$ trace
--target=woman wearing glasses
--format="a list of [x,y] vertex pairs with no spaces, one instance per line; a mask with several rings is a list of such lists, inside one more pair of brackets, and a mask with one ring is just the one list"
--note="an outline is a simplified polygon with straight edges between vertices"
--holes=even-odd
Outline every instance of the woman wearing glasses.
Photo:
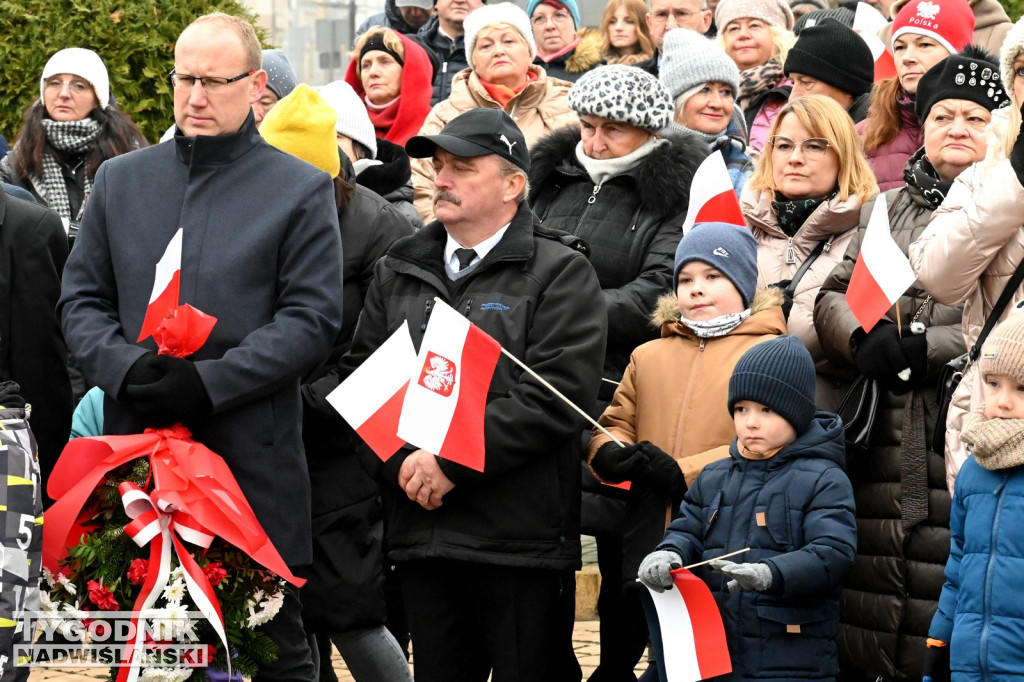
[[776,285],[792,294],[791,308],[788,312],[788,330],[802,340],[815,360],[819,378],[817,392],[819,409],[835,410],[841,397],[841,387],[822,378],[835,373],[829,369],[812,320],[815,299],[823,282],[843,256],[860,220],[861,206],[879,192],[874,176],[864,156],[851,118],[837,102],[823,95],[809,95],[787,103],[780,111],[772,126],[768,142],[744,188],[740,201],[745,218],[758,242],[758,286]]
[[40,81],[40,97],[25,109],[23,126],[12,149],[0,163],[0,179],[28,190],[42,203],[60,215],[67,230],[81,218],[97,170],[104,161],[147,144],[141,132],[127,116],[111,105],[108,74],[104,64],[95,52],[81,48],[67,48],[54,54],[45,65]]

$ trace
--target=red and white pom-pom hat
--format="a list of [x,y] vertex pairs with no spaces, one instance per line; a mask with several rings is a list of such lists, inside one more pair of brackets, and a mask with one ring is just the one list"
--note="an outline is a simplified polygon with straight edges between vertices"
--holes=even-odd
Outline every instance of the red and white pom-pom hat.
[[893,23],[891,45],[902,35],[910,33],[923,35],[931,37],[953,54],[960,52],[965,46],[972,43],[975,24],[975,18],[971,7],[966,0],[912,0],[900,9]]

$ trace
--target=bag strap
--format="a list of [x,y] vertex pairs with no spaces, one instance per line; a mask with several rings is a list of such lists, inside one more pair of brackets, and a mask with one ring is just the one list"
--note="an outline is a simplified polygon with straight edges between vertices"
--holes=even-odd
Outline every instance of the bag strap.
[[796,288],[799,282],[807,271],[822,252],[831,239],[819,241],[816,247],[808,256],[796,272],[787,287],[782,291],[791,299],[795,294]]
[[969,352],[969,360],[972,364],[979,357],[982,346],[987,337],[1008,305],[1014,294],[1024,280],[1024,259],[1017,267],[986,320],[985,324]]

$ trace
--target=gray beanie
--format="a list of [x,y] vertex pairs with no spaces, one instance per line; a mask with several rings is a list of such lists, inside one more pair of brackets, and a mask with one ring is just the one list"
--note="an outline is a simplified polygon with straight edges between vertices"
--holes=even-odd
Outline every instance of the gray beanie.
[[672,98],[667,90],[654,76],[639,68],[622,64],[598,66],[587,72],[574,83],[568,93],[568,106],[581,115],[591,115],[625,123],[655,133],[666,127],[672,119],[674,108]]
[[798,434],[803,434],[810,428],[815,412],[815,366],[809,352],[796,336],[782,335],[774,339],[757,344],[745,352],[736,363],[729,382],[728,409],[733,415],[736,402],[748,400],[762,404],[786,419]]
[[678,280],[680,270],[691,261],[700,261],[712,266],[718,270],[733,283],[741,295],[745,305],[749,306],[756,290],[757,278],[757,242],[747,227],[723,223],[697,223],[681,240],[676,251],[673,278],[674,287]]
[[668,90],[674,100],[686,91],[709,82],[723,82],[732,86],[735,96],[739,93],[739,70],[734,61],[713,41],[689,29],[679,28],[668,31],[664,38],[659,78]]
[[262,67],[268,76],[267,87],[277,95],[278,99],[282,99],[292,92],[298,83],[297,77],[287,57],[280,49],[267,49],[262,51],[263,57]]

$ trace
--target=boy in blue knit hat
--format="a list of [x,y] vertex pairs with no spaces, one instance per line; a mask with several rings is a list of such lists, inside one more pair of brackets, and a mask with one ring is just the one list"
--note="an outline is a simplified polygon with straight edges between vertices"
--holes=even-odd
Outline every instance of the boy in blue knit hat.
[[[668,517],[675,514],[686,490],[706,463],[722,458],[735,432],[726,408],[731,370],[746,350],[786,332],[779,289],[757,290],[757,244],[747,227],[718,223],[696,224],[679,243],[675,258],[674,277],[677,292],[660,298],[653,322],[661,329],[661,337],[635,348],[614,397],[598,421],[625,447],[598,430],[592,434],[588,459],[595,474],[605,482],[630,481],[622,541],[621,573],[610,569],[602,556],[602,574],[606,584],[621,588],[621,617],[616,620],[633,619],[619,628],[629,633],[602,647],[601,675],[622,679],[631,674],[645,647],[648,636],[641,603],[643,590],[635,581],[640,561],[657,545],[664,533]],[[604,590],[598,608],[600,613],[608,597]],[[622,652],[612,660],[604,654],[609,651]]]
[[640,564],[639,579],[657,592],[672,587],[672,569],[750,548],[732,560],[716,560],[694,571],[712,590],[722,615],[733,668],[730,680],[833,680],[838,673],[837,638],[841,584],[856,555],[856,528],[852,487],[844,471],[845,447],[841,420],[835,414],[815,411],[815,370],[811,356],[798,338],[787,334],[752,347],[738,360],[729,382],[728,408],[737,433],[729,449],[729,457],[707,465],[687,493],[677,520],[673,521],[660,545]]

